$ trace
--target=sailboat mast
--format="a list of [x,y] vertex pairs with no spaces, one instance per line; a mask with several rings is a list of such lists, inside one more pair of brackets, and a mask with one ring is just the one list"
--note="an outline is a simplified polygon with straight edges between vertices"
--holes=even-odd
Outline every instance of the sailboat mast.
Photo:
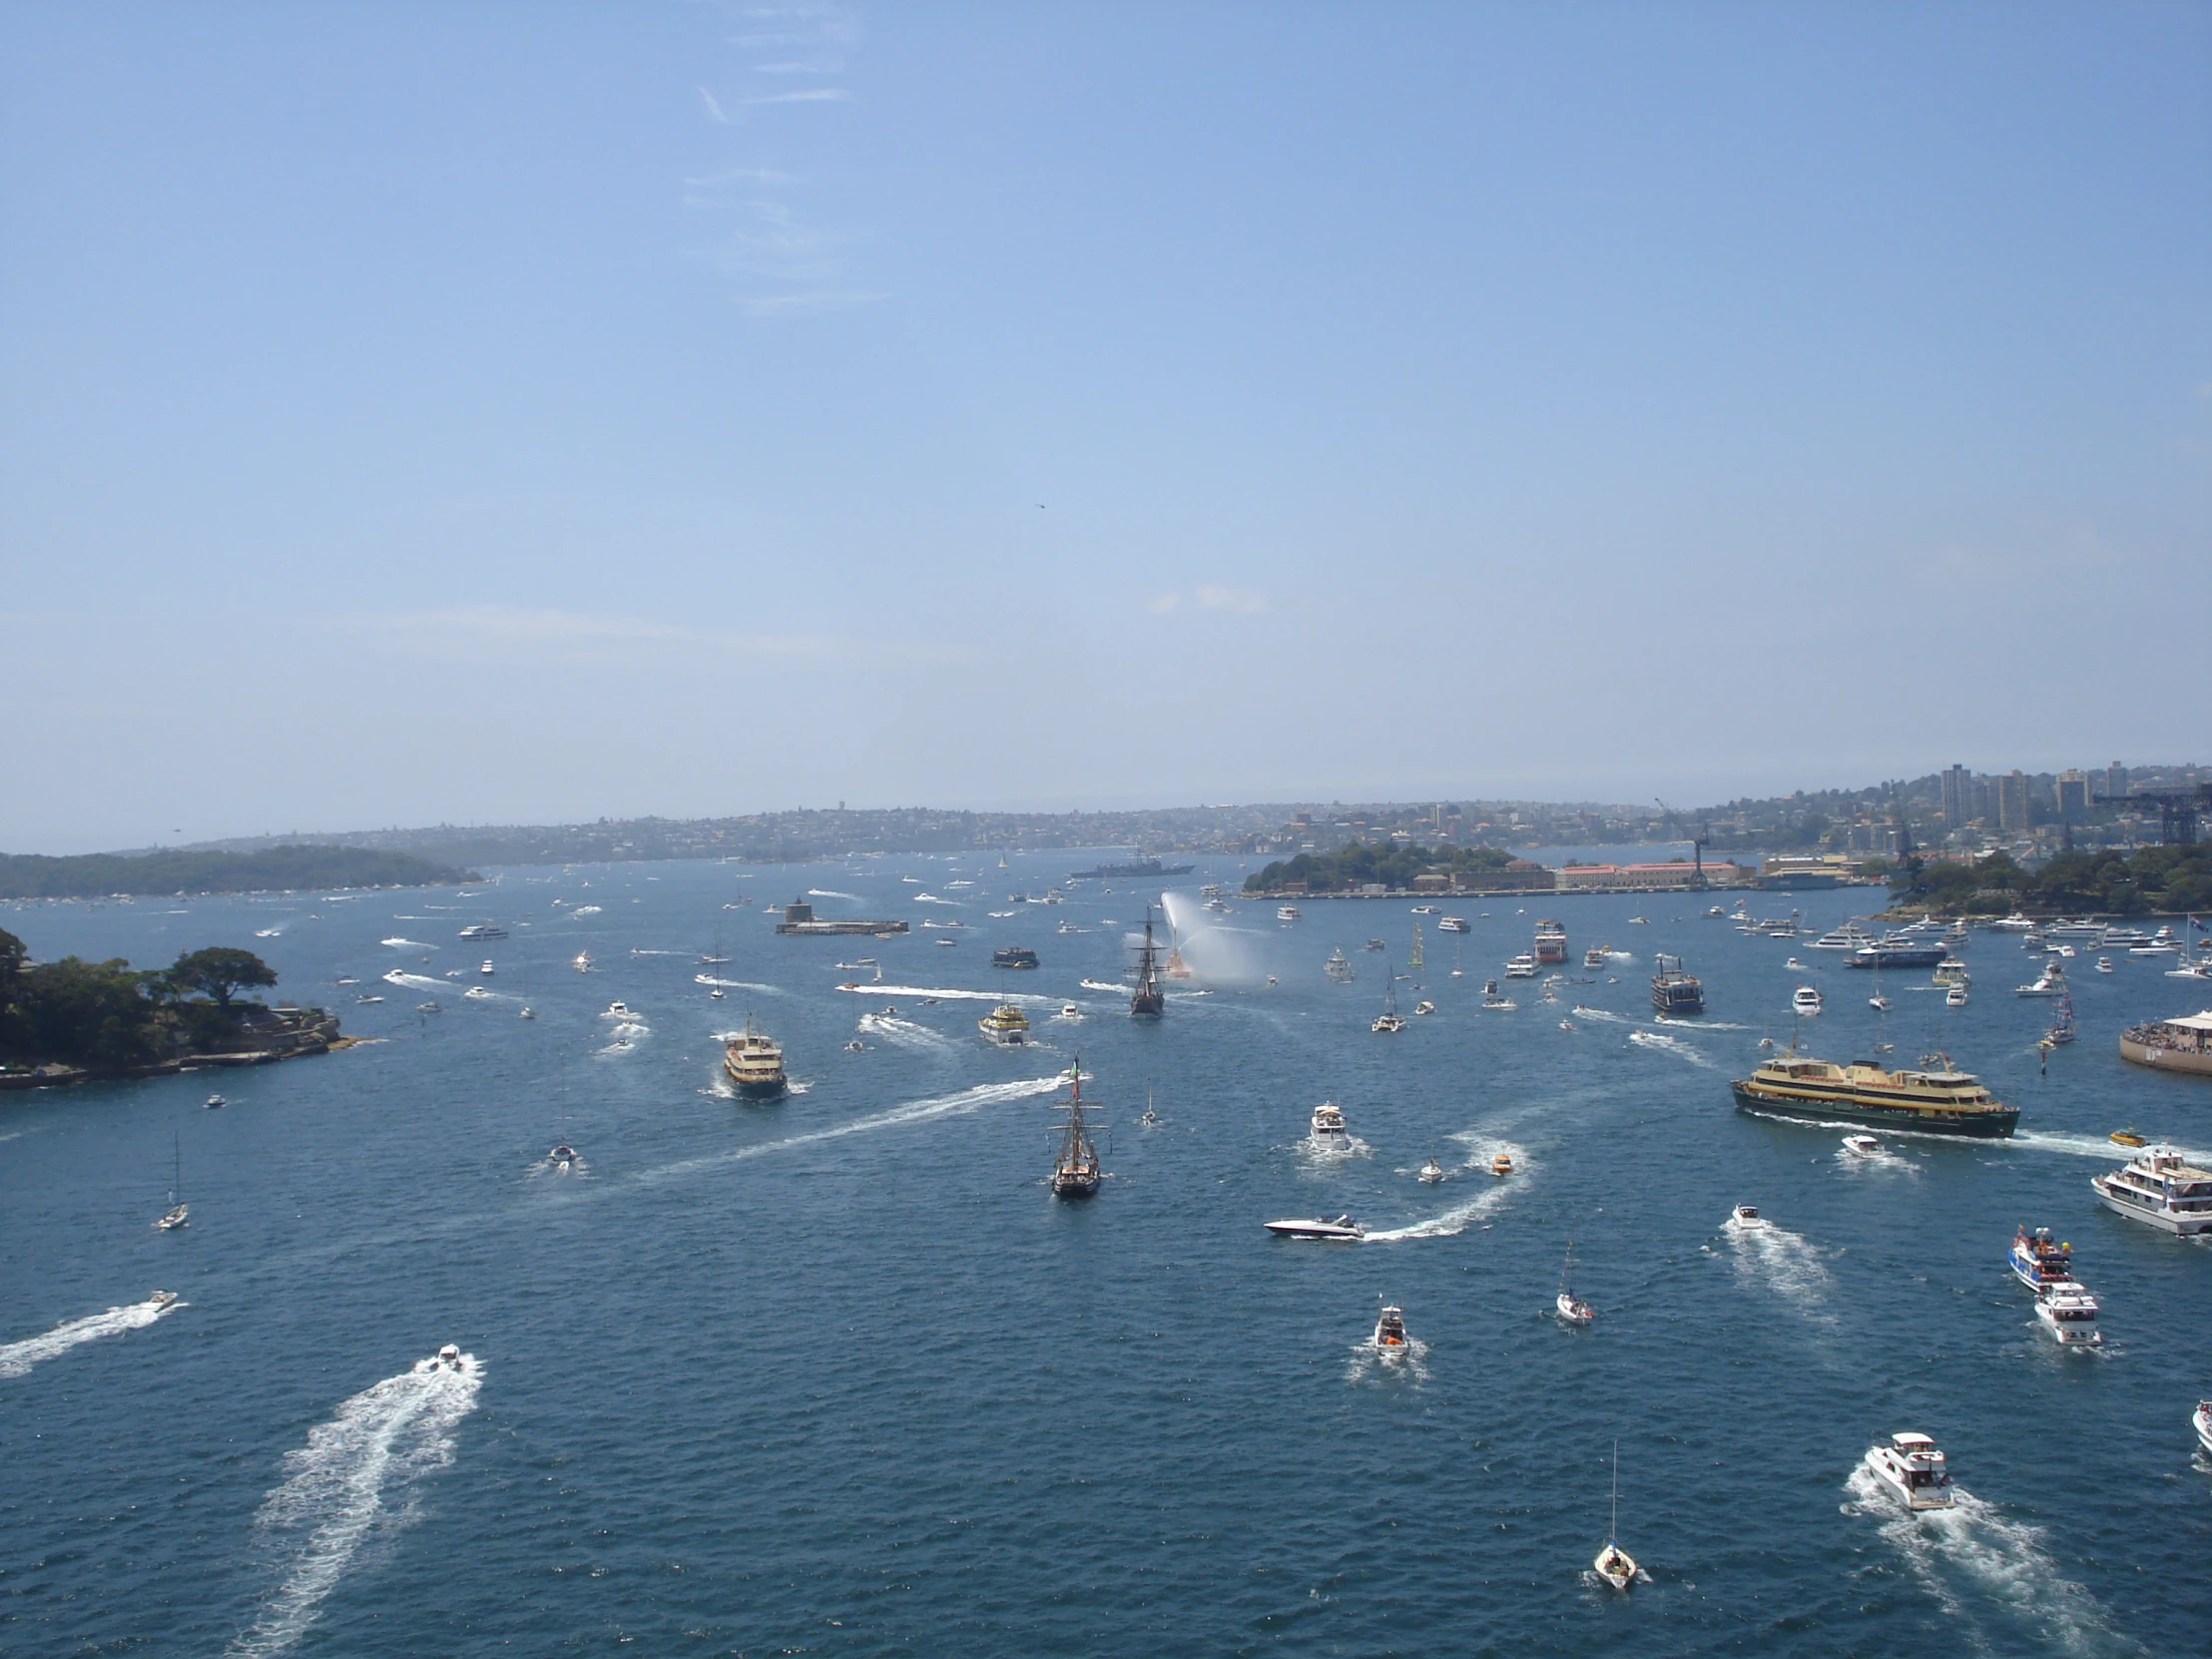
[[1618,1459],[1618,1438],[1613,1442],[1612,1467],[1611,1517],[1609,1528],[1609,1542],[1617,1540]]

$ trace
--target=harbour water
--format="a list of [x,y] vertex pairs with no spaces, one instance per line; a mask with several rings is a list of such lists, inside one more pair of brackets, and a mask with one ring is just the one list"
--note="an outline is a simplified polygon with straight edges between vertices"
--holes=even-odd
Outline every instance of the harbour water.
[[[1242,880],[1235,859],[1203,861],[1173,902],[1190,965],[1159,1022],[1132,1022],[1114,991],[1144,895],[1085,881],[1061,905],[1009,904],[1096,856],[1037,854],[772,868],[711,863],[510,870],[474,889],[0,907],[34,952],[161,962],[202,943],[248,944],[367,1043],[339,1054],[254,1070],[0,1097],[0,1653],[290,1653],[1358,1654],[2136,1654],[2212,1649],[2212,1468],[2194,1454],[2188,1412],[2212,1387],[2212,1247],[2162,1237],[2097,1208],[2086,1179],[2123,1161],[2112,1128],[2212,1148],[2212,1089],[2118,1061],[2118,1027],[2203,1000],[2152,960],[2068,964],[2083,1039],[2038,1065],[2048,1003],[2011,996],[2035,963],[2005,934],[1973,935],[1971,1004],[1951,1011],[1922,973],[1886,975],[1887,1025],[1867,1004],[1873,983],[1809,940],[1878,896],[1864,890],[1752,896],[1754,915],[1804,913],[1799,939],[1746,938],[1688,894],[1452,900],[1472,931],[1446,936],[1401,900],[1204,912],[1197,884]],[[1805,1045],[1835,1059],[1942,1047],[2024,1113],[2011,1143],[1896,1138],[1878,1159],[1842,1155],[1839,1132],[1745,1118],[1728,1097],[1809,981],[1828,994]],[[2059,1353],[2003,1265],[2018,1223],[2053,1227],[2104,1304],[2101,1352]],[[1853,1469],[1870,1442],[1907,1427],[1937,1437],[1965,1494],[1950,1513],[1900,1518]],[[1099,1104],[1105,1190],[1081,1204],[1049,1197],[1054,1075],[1078,1056]],[[751,1012],[785,1047],[795,1091],[775,1104],[740,1103],[719,1080],[720,1043]],[[1542,911],[1568,926],[1568,983],[1513,982],[1511,1012],[1478,1003]],[[777,906],[809,888],[819,914],[908,917],[899,939],[778,939]],[[1663,949],[1705,980],[1705,1020],[1655,1025],[1646,980]],[[1649,1576],[1625,1597],[1591,1577],[1619,1440],[1621,1537]],[[1347,1210],[1371,1229],[1356,1247],[1274,1241],[1263,1220]],[[1037,1041],[1001,1051],[975,1031],[994,991],[1021,995]],[[1363,1354],[1381,1299],[1401,1306],[1416,1352],[1385,1368]],[[1435,1011],[1376,1036],[1386,955]],[[1347,1108],[1350,1152],[1308,1151],[1307,1118],[1325,1095]],[[1550,1311],[1569,1238],[1593,1325],[1567,1328]],[[157,1234],[178,1143],[192,1225]],[[993,971],[998,944],[1033,945],[1038,971]],[[1734,1204],[1757,1203],[1773,1232],[1725,1230]],[[1582,950],[1609,941],[1631,956],[1585,974]],[[1359,977],[1332,985],[1320,964],[1341,943]],[[490,917],[512,934],[488,945],[454,935]],[[1403,969],[1417,918],[1427,962]]]

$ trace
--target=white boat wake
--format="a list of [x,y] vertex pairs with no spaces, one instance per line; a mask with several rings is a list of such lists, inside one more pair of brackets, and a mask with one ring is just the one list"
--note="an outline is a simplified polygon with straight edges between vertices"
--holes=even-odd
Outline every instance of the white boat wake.
[[[2136,1157],[2140,1149],[2119,1145],[2102,1136],[2057,1134],[2032,1131],[2018,1131],[2006,1142],[1988,1142],[1993,1145],[2008,1144],[2030,1150],[2053,1152],[2122,1164]],[[2212,1153],[2176,1147],[2191,1164],[2201,1167],[2212,1162]],[[2149,1136],[2152,1145],[2172,1145],[2155,1136]]]
[[187,1304],[180,1302],[164,1303],[151,1299],[142,1303],[111,1308],[102,1313],[67,1322],[39,1336],[0,1346],[0,1380],[22,1376],[44,1361],[55,1358],[84,1343],[147,1327],[168,1313]]
[[440,993],[458,991],[461,987],[458,981],[440,978],[393,969],[380,976],[384,982],[406,988]]
[[859,895],[828,889],[808,889],[807,896],[829,898],[857,902],[859,901]]
[[1719,1069],[1714,1062],[1681,1040],[1664,1034],[1638,1030],[1630,1034],[1630,1042],[1645,1048],[1665,1052],[1707,1069]]
[[705,972],[694,975],[694,983],[731,989],[739,989],[772,996],[782,996],[787,994],[783,989],[769,984],[720,978]]
[[857,1028],[862,1032],[909,1049],[943,1051],[955,1046],[953,1039],[920,1024],[893,1016],[880,1014],[870,1014],[862,1016]]
[[[1527,1183],[1535,1167],[1522,1145],[1475,1131],[1465,1131],[1449,1137],[1468,1148],[1468,1155],[1454,1178],[1466,1171],[1478,1172],[1482,1185],[1456,1205],[1434,1216],[1393,1229],[1369,1231],[1364,1242],[1373,1243],[1454,1236],[1490,1215]],[[1515,1173],[1501,1178],[1489,1173],[1491,1162],[1500,1153],[1511,1159]]]
[[999,991],[925,987],[869,982],[839,984],[837,989],[853,994],[880,996],[934,997],[940,1000],[964,1000],[1014,1003],[1021,1006],[1058,1008],[1058,999],[1036,994]]
[[1079,980],[1079,987],[1089,990],[1119,994],[1128,994],[1131,988],[1128,984],[1106,982],[1085,978]]
[[1056,1074],[1041,1078],[977,1086],[949,1095],[927,1098],[828,1128],[681,1161],[640,1173],[637,1180],[648,1184],[718,1168],[789,1149],[945,1117],[969,1114],[995,1104],[1052,1093],[1064,1085],[1064,1076]]
[[284,1455],[285,1480],[267,1495],[254,1521],[262,1548],[282,1559],[280,1584],[265,1599],[255,1623],[232,1643],[230,1654],[269,1656],[289,1649],[310,1627],[322,1602],[367,1545],[388,1541],[415,1517],[422,1479],[453,1461],[452,1430],[476,1404],[484,1373],[472,1356],[463,1356],[457,1371],[426,1359],[340,1403],[329,1420],[310,1429],[305,1446]]
[[419,950],[430,950],[437,947],[426,943],[395,936],[379,941],[384,945],[389,947]]
[[2145,1646],[2111,1627],[2106,1609],[2080,1584],[2065,1578],[2043,1546],[2042,1529],[2006,1518],[1994,1507],[1957,1486],[1951,1508],[1908,1514],[1894,1505],[1862,1462],[1845,1482],[1852,1499],[1841,1506],[1844,1513],[1878,1517],[1882,1536],[1979,1653],[2007,1656],[2044,1647],[2055,1636],[2062,1652],[2092,1656],[2145,1654]]
[[1722,1229],[1732,1246],[1739,1275],[1810,1311],[1826,1302],[1835,1283],[1817,1248],[1802,1236],[1773,1225],[1745,1227],[1731,1224]]

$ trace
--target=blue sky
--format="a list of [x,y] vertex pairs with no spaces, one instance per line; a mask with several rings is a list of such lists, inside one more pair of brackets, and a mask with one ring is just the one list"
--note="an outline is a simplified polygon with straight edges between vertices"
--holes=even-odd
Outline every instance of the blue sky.
[[8,661],[0,850],[67,850],[272,830],[722,813],[827,803],[1027,806],[1495,795],[1692,800],[1970,767],[2202,759],[2212,565],[2212,11],[2184,5],[762,6],[758,5],[22,5],[0,12],[0,653]]

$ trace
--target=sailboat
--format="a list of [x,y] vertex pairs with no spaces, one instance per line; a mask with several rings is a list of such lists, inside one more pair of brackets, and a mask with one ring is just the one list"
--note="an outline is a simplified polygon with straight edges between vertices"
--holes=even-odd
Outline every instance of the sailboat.
[[1160,1017],[1164,1012],[1165,996],[1160,980],[1159,951],[1155,939],[1150,904],[1147,904],[1144,926],[1144,941],[1141,947],[1137,976],[1132,992],[1130,1011],[1132,1017]]
[[1460,964],[1460,946],[1459,942],[1455,937],[1454,942],[1454,965],[1450,971],[1450,977],[1463,977],[1463,968]]
[[1619,1545],[1617,1539],[1618,1477],[1618,1443],[1616,1439],[1613,1449],[1612,1522],[1606,1543],[1592,1564],[1597,1574],[1616,1590],[1626,1592],[1640,1571],[1637,1563]]
[[2055,1005],[2055,1021],[2044,1033],[2044,1041],[2053,1046],[2074,1042],[2076,1035],[2076,1022],[2069,992],[2062,991]]
[[1416,919],[1412,927],[1412,941],[1408,961],[1409,969],[1418,970],[1424,968],[1424,947],[1420,925]]
[[1375,1033],[1393,1034],[1404,1030],[1406,1020],[1398,1013],[1394,990],[1395,980],[1394,970],[1386,964],[1386,987],[1384,1012],[1376,1018],[1371,1028]]
[[1880,963],[1878,958],[1874,968],[1875,980],[1874,994],[1869,999],[1869,1006],[1881,1012],[1887,1012],[1891,1006],[1891,1000],[1882,992]]
[[731,959],[724,951],[722,928],[718,922],[712,953],[700,957],[701,965],[721,965],[729,963]]
[[188,1225],[188,1206],[181,1198],[181,1139],[176,1139],[173,1145],[174,1160],[172,1185],[169,1195],[171,1206],[155,1224],[157,1230],[168,1231],[184,1228]]
[[1060,1108],[1068,1113],[1050,1183],[1054,1196],[1066,1198],[1094,1196],[1099,1190],[1102,1174],[1095,1146],[1089,1135],[1080,1093],[1080,1062],[1079,1055],[1068,1071],[1070,1097]]
[[1587,1324],[1594,1320],[1594,1309],[1586,1302],[1575,1298],[1571,1286],[1571,1263],[1572,1243],[1570,1239],[1567,1246],[1559,1290],[1555,1299],[1555,1307],[1559,1318],[1578,1325]]

